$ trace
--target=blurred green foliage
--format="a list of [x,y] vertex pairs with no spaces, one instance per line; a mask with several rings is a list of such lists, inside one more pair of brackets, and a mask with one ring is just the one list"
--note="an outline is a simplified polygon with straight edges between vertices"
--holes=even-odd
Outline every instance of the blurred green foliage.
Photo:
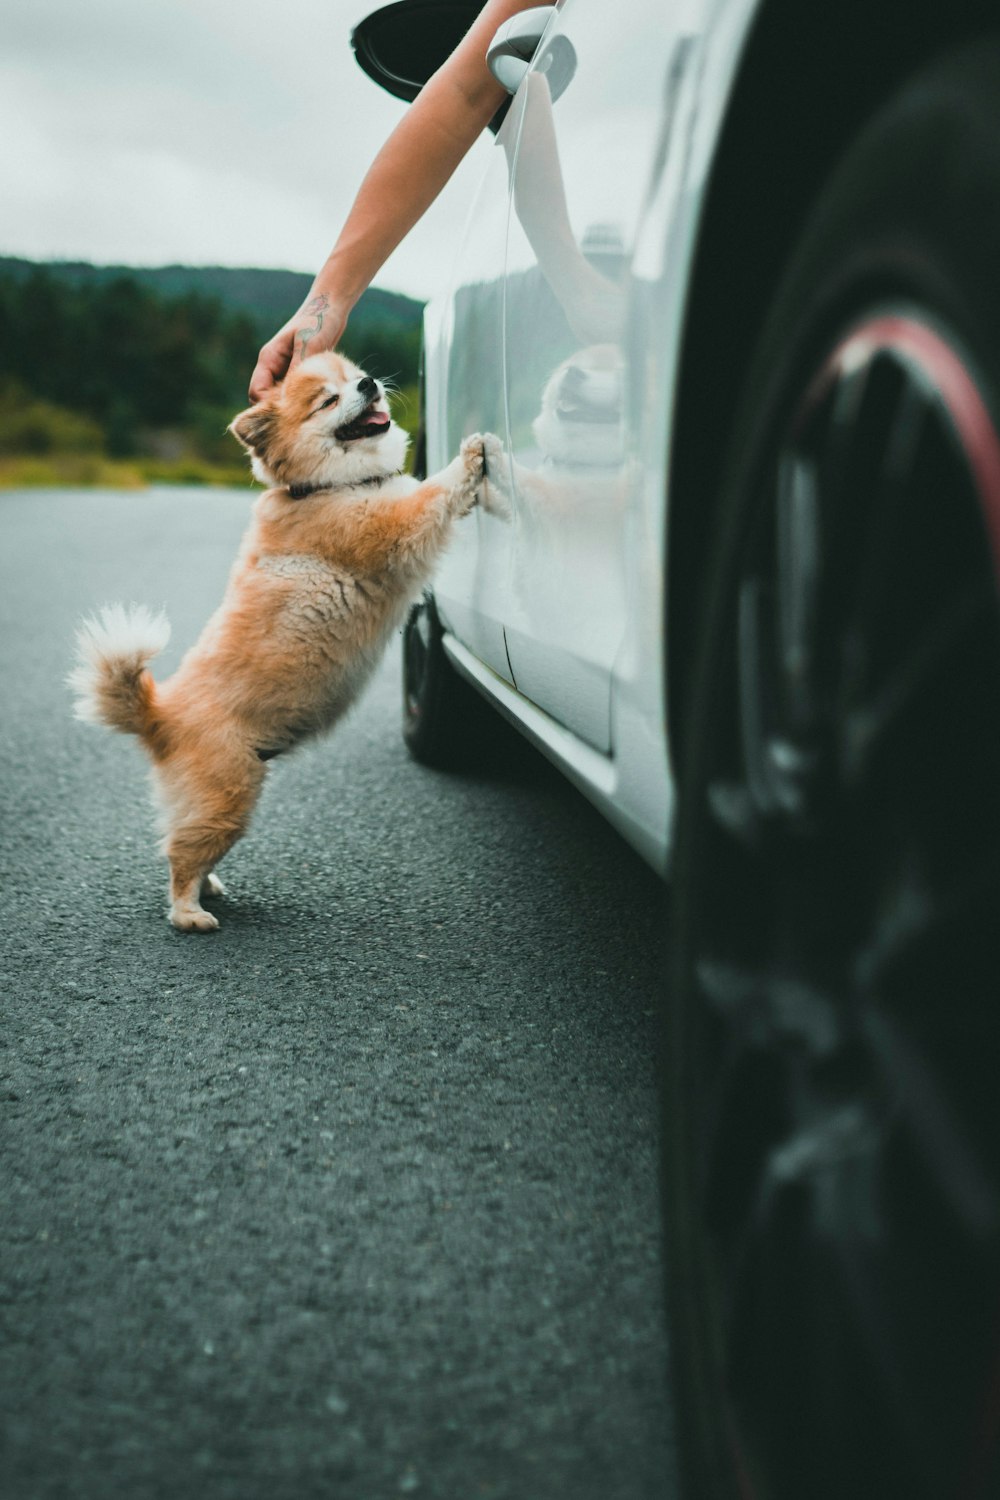
[[[225,427],[247,403],[246,389],[261,343],[298,307],[309,286],[309,278],[291,272],[175,267],[147,270],[56,263],[47,265],[0,257],[0,484],[43,481],[40,474],[80,474],[79,482],[141,483],[151,477],[189,482],[245,479],[247,462]],[[416,383],[422,306],[411,299],[375,290],[366,293],[353,314],[341,348],[372,373],[406,388]],[[413,401],[411,422],[401,402],[398,419],[409,428],[417,418]]]
[[9,380],[0,384],[0,456],[40,456],[63,453],[101,453],[105,445],[105,436],[101,426],[89,417],[67,410],[47,401],[32,396],[17,382]]

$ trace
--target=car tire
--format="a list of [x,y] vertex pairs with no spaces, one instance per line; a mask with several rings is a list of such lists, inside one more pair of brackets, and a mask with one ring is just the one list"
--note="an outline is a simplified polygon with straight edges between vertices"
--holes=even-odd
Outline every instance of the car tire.
[[839,1500],[996,1495],[1000,1490],[1000,666],[1000,46],[990,38],[915,77],[853,143],[820,199],[770,307],[727,448],[679,793],[670,977],[665,1006],[664,1176],[669,1300],[684,1471],[692,1500]]
[[431,592],[426,591],[410,610],[403,631],[403,739],[413,759],[434,769],[458,770],[479,760],[485,737],[485,720],[493,716],[476,692],[459,675],[450,662],[442,644],[443,631]]

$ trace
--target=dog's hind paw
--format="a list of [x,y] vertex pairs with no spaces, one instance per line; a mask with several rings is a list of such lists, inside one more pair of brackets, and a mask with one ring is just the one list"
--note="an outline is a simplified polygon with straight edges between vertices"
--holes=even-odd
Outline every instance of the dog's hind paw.
[[202,882],[201,897],[225,897],[226,889],[222,881],[212,872],[204,877]]
[[205,932],[217,930],[220,924],[217,918],[212,914],[200,908],[173,906],[169,913],[169,920],[172,926],[179,931],[192,932]]

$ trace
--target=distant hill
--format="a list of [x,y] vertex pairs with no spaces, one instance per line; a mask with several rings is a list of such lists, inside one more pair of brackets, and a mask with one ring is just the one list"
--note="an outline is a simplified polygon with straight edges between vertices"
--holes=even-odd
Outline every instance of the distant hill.
[[[17,257],[0,256],[0,277],[25,278],[38,268],[78,286],[99,285],[127,276],[167,298],[193,292],[218,299],[226,307],[249,316],[262,343],[302,304],[312,281],[307,273],[270,269],[172,265],[155,268],[93,265],[85,262],[37,262]],[[408,296],[372,287],[364,293],[352,315],[351,332],[353,346],[363,356],[360,345],[371,332],[381,346],[395,330],[408,348],[419,335],[423,303]]]

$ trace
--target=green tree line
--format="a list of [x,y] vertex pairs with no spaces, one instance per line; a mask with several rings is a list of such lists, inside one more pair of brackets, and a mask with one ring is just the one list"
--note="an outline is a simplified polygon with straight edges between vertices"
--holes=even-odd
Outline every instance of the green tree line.
[[254,326],[246,315],[225,311],[217,300],[190,293],[165,299],[126,276],[95,287],[81,287],[39,267],[21,282],[0,277],[0,376],[7,386],[92,421],[102,432],[111,456],[133,456],[158,430],[178,428],[188,429],[197,444],[224,426],[240,403],[257,348]]
[[[143,273],[98,274],[100,268],[74,268],[76,276],[52,267],[0,261],[0,460],[75,454],[102,455],[139,464],[140,477],[154,463],[152,477],[172,477],[163,465],[180,465],[177,478],[198,478],[198,464],[243,470],[244,462],[225,426],[246,403],[246,388],[261,340],[276,326],[254,309],[234,305],[233,299],[197,290],[193,268],[181,290],[162,291]],[[403,387],[415,384],[419,345],[419,304],[387,294],[376,294],[367,315],[362,301],[343,340],[344,350],[378,376],[391,376]],[[172,268],[175,286],[186,268]]]

